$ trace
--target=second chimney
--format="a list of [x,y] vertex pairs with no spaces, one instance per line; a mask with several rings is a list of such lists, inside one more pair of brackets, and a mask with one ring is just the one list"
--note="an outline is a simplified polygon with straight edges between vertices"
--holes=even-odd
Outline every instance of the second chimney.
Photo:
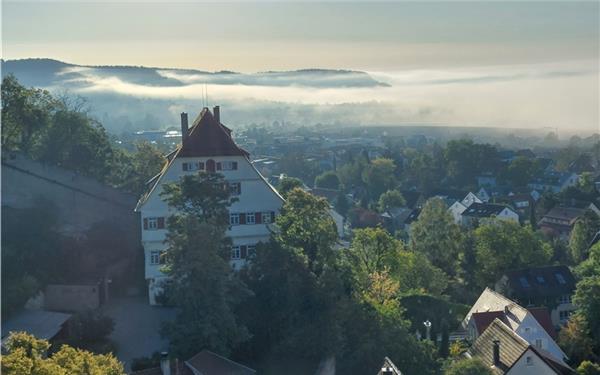
[[181,128],[182,144],[188,134],[188,117],[187,113],[183,112],[181,114]]
[[220,106],[214,106],[213,113],[215,119],[219,124],[220,122]]
[[493,364],[494,366],[498,366],[500,363],[500,340],[493,340]]
[[160,367],[162,375],[171,375],[171,370],[169,357],[167,352],[161,352],[160,357]]

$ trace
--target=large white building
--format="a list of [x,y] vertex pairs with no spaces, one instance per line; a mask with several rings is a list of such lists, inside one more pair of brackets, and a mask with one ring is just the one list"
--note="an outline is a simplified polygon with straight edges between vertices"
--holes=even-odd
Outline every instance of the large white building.
[[246,263],[247,256],[253,252],[257,243],[268,240],[270,235],[270,228],[283,203],[283,199],[279,194],[251,164],[248,153],[236,145],[231,136],[231,130],[220,123],[220,114],[219,107],[214,107],[214,115],[205,107],[188,130],[187,114],[181,113],[182,144],[167,156],[167,162],[160,173],[149,182],[150,187],[147,193],[142,196],[135,210],[140,212],[145,264],[145,277],[147,282],[150,304],[156,304],[156,297],[166,276],[161,271],[161,255],[166,249],[165,242],[167,217],[171,214],[170,209],[160,196],[163,184],[178,181],[183,176],[203,171],[222,174],[239,199],[230,206],[230,225],[227,235],[232,239],[231,262],[233,268],[238,269]]

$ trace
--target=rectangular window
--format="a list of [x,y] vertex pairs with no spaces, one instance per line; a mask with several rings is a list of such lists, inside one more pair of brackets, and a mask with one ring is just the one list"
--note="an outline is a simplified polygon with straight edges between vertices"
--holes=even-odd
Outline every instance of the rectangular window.
[[256,245],[248,245],[247,248],[247,256],[249,257],[253,257],[256,253]]
[[526,365],[529,366],[533,366],[533,358],[531,356],[527,356],[526,359]]
[[571,311],[560,311],[559,314],[559,319],[561,322],[565,322],[568,321],[571,314]]
[[272,221],[272,219],[271,212],[262,212],[261,214],[262,218],[262,222],[266,224],[270,224]]
[[237,182],[238,183],[230,183],[229,186],[229,190],[231,195],[240,195],[241,193],[241,183]]
[[151,230],[157,230],[158,228],[158,218],[156,217],[149,217],[148,219],[147,217],[148,229]]
[[183,171],[191,171],[204,170],[204,162],[184,162],[183,164],[182,162],[182,167]]
[[162,258],[162,253],[164,252],[158,251],[151,251],[150,254],[150,264],[153,265],[158,265],[163,263]]
[[240,223],[240,215],[238,214],[230,214],[230,225],[239,225]]
[[241,246],[232,246],[231,251],[231,259],[236,260],[241,258],[240,247]]
[[567,304],[571,303],[571,296],[569,295],[561,295],[559,298],[559,303],[562,304]]
[[255,217],[255,213],[247,213],[246,216],[246,223],[249,224],[255,224],[256,222]]
[[233,161],[223,161],[222,163],[221,161],[222,169],[223,170],[237,170],[237,162]]

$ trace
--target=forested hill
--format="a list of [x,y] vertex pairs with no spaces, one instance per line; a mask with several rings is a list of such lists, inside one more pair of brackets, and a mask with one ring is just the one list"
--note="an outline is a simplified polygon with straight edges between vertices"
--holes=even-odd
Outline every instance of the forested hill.
[[360,71],[321,69],[306,69],[291,71],[272,71],[252,73],[248,74],[228,71],[211,72],[193,69],[184,69],[132,66],[92,66],[72,64],[56,60],[40,58],[2,61],[2,75],[13,74],[24,84],[28,86],[61,86],[65,88],[86,86],[93,84],[93,79],[114,77],[128,83],[169,87],[186,85],[192,83],[199,83],[229,85],[288,86],[292,85],[325,88],[350,87],[365,87],[386,86],[386,84],[373,79],[369,74]]

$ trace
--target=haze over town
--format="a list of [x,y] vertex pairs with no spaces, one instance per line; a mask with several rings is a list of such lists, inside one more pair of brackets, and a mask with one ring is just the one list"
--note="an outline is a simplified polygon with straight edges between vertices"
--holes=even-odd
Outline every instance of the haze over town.
[[[597,130],[599,121],[598,60],[598,2],[546,2],[498,4],[493,2],[305,3],[226,3],[188,2],[171,4],[167,7],[158,2],[35,2],[6,1],[4,5],[3,59],[50,58],[77,65],[66,69],[76,70],[80,75],[66,85],[63,81],[54,82],[50,89],[65,90],[88,97],[147,99],[158,103],[161,113],[147,108],[163,127],[175,121],[182,104],[179,98],[198,103],[207,95],[210,103],[234,106],[238,115],[228,118],[230,125],[287,120],[306,124],[335,123],[358,125],[399,125],[408,123],[538,129],[557,128],[566,132],[581,131],[588,133]],[[202,75],[177,72],[175,68],[215,72],[230,71],[248,73],[320,68],[363,71],[383,85],[359,86],[334,81],[325,87],[306,87],[299,74],[287,80],[277,77],[238,82],[213,82]],[[157,73],[180,83],[166,87],[113,74],[98,74],[90,65],[117,65],[162,67]],[[94,111],[113,115],[123,112],[116,101],[108,105],[96,101]],[[170,109],[171,117],[165,118],[165,108]]]

